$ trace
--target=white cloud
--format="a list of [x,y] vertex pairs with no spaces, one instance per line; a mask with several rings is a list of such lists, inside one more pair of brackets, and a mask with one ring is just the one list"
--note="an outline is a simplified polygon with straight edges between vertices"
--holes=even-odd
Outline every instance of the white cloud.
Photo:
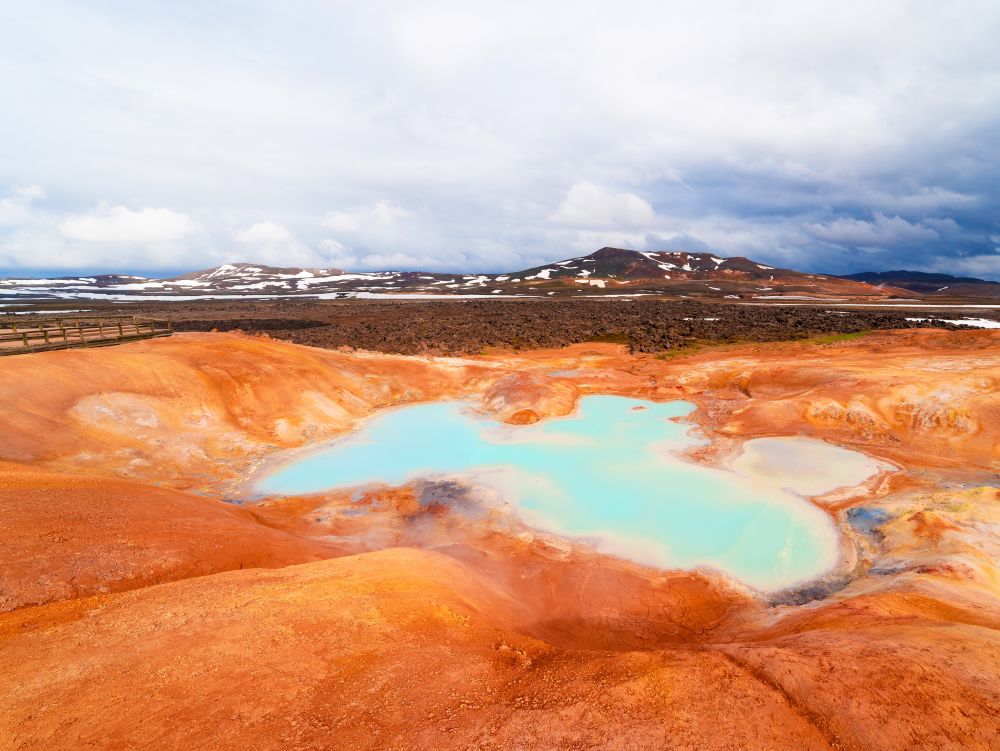
[[[441,267],[442,258],[424,255],[412,255],[400,252],[388,253],[361,253],[335,240],[327,239],[320,243],[321,251],[325,260],[329,265],[348,270],[362,270],[435,269]],[[450,270],[462,270],[456,266]]]
[[36,185],[17,187],[12,190],[12,195],[28,202],[45,198],[46,192],[43,187]]
[[34,221],[33,202],[45,197],[45,190],[39,186],[23,186],[14,188],[9,196],[0,200],[0,226],[20,226]]
[[[359,260],[358,268],[369,269],[395,270],[402,269],[414,269],[425,270],[440,266],[440,259],[430,256],[426,256],[398,252],[394,253],[380,253],[368,254]],[[459,267],[458,271],[463,270]]]
[[100,202],[92,211],[60,212],[42,202],[48,192],[38,186],[13,189],[7,197],[0,199],[0,268],[103,269],[174,269],[204,265],[205,260],[220,257],[198,223],[186,214],[162,208],[131,209]]
[[163,208],[148,208],[133,210],[126,207],[101,204],[94,212],[72,215],[60,222],[58,226],[61,233],[67,238],[86,242],[131,245],[170,242],[176,242],[192,234],[196,226],[188,215]]
[[871,221],[845,217],[839,218],[830,222],[806,225],[806,231],[815,238],[836,244],[863,247],[885,247],[908,243],[921,242],[938,239],[940,235],[937,230],[923,223],[912,223],[898,216],[889,217],[877,212]]
[[283,226],[270,221],[257,223],[236,233],[235,238],[237,242],[250,245],[286,246],[295,244],[297,242],[287,228]]
[[323,227],[337,232],[352,233],[376,232],[395,225],[398,220],[411,216],[410,212],[390,203],[382,201],[370,207],[351,212],[337,211],[327,213],[322,222]]
[[455,75],[484,57],[487,53],[496,49],[495,45],[504,45],[510,29],[499,29],[496,14],[481,12],[481,8],[463,4],[446,4],[420,3],[407,8],[393,21],[392,30],[397,41],[400,56],[423,73],[438,77]]
[[606,228],[621,227],[641,227],[651,225],[655,219],[655,213],[650,203],[639,196],[628,192],[614,192],[588,181],[580,181],[573,185],[552,217],[558,223],[582,227]]
[[1000,279],[1000,248],[997,248],[994,253],[957,258],[942,259],[932,266],[933,270],[955,275],[964,275],[976,277],[983,277],[989,279]]
[[326,265],[346,270],[361,269],[361,262],[358,256],[352,249],[333,239],[325,239],[318,243]]
[[421,224],[422,216],[385,200],[350,211],[334,211],[326,213],[321,223],[322,228],[336,234],[336,238],[325,238],[320,244],[324,254],[342,267],[361,270],[422,268],[431,270],[448,263],[446,256],[418,252],[417,248],[433,246],[435,235],[434,231]]
[[915,212],[932,212],[972,206],[980,202],[981,198],[977,196],[950,190],[935,186],[920,188],[916,191],[895,195],[882,192],[874,192],[864,197],[874,206],[894,211]]
[[261,221],[237,232],[234,237],[236,245],[232,252],[240,257],[232,260],[257,262],[281,267],[302,266],[317,266],[326,261],[323,257],[299,239],[287,227],[272,221]]

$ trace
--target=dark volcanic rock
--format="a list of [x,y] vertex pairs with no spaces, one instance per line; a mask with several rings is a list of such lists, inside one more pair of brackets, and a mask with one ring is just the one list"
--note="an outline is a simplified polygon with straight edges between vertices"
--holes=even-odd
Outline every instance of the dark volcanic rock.
[[142,306],[142,314],[172,319],[177,331],[239,330],[260,333],[306,345],[330,348],[347,347],[403,354],[476,354],[488,348],[522,349],[549,348],[590,341],[604,341],[625,344],[634,352],[655,353],[695,343],[787,340],[822,334],[848,334],[877,329],[897,328],[954,327],[941,321],[908,321],[914,312],[849,310],[836,312],[816,307],[751,306],[682,301],[622,300],[476,300],[428,302],[309,301],[170,303]]

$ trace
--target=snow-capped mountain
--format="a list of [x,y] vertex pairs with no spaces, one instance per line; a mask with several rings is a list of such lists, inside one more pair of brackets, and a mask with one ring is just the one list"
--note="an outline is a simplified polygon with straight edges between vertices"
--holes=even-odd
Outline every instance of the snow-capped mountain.
[[658,279],[725,278],[738,272],[745,278],[771,278],[776,268],[738,257],[730,258],[719,257],[709,253],[692,253],[680,251],[645,252],[613,248],[603,248],[588,256],[560,261],[549,265],[526,270],[519,274],[531,278],[555,279],[581,275],[591,277],[626,280]]
[[690,297],[733,298],[885,297],[901,291],[832,276],[808,274],[776,268],[741,257],[727,258],[712,254],[677,251],[647,252],[604,247],[594,253],[519,271],[500,274],[450,274],[410,271],[351,272],[333,268],[280,268],[244,263],[233,263],[172,278],[157,279],[115,274],[47,279],[0,279],[0,301],[83,299],[131,300],[162,299],[309,297],[328,299],[398,294],[443,295],[567,296],[620,294],[681,295]]

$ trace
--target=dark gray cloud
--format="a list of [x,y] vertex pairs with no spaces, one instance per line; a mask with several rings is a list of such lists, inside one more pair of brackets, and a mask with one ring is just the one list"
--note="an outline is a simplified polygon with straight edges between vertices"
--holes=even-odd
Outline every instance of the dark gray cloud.
[[646,248],[710,249],[803,269],[836,272],[903,267],[1000,277],[1000,5],[991,0],[940,3],[773,0],[766,2],[537,2],[533,3],[367,2],[76,3],[41,0],[0,11],[0,97],[14,103],[0,120],[0,268],[179,269],[238,259],[290,264],[507,270],[612,244]]

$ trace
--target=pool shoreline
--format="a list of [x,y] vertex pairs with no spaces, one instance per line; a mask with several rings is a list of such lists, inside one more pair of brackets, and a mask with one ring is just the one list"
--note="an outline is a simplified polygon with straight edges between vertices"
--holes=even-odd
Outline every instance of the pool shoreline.
[[[744,515],[747,510],[738,504],[757,503],[761,512],[779,513],[786,524],[804,524],[810,535],[827,536],[824,567],[765,587],[759,577],[752,581],[727,567],[724,559],[707,558],[693,562],[673,564],[664,561],[675,554],[668,546],[658,554],[635,554],[636,548],[655,546],[647,537],[633,539],[629,545],[614,541],[618,533],[611,529],[568,529],[564,517],[547,518],[502,490],[500,494],[525,526],[547,534],[554,534],[576,544],[587,544],[596,551],[666,572],[706,570],[763,596],[802,586],[853,569],[858,557],[840,515],[816,498],[861,488],[880,478],[888,470],[885,461],[820,440],[801,436],[756,437],[740,441],[731,451],[711,464],[692,456],[690,450],[711,444],[711,436],[693,434],[701,428],[690,418],[699,409],[695,403],[674,399],[659,401],[614,395],[590,394],[577,399],[572,413],[523,427],[502,424],[469,399],[432,400],[396,405],[372,412],[331,441],[272,454],[256,466],[242,485],[247,503],[269,502],[277,498],[320,496],[334,492],[402,488],[416,481],[459,480],[475,489],[484,469],[504,473],[504,465],[489,465],[457,471],[453,469],[425,470],[410,476],[292,490],[262,487],[262,483],[282,473],[364,439],[366,430],[408,410],[441,408],[450,410],[484,433],[501,432],[505,437],[498,444],[516,445],[527,436],[540,436],[539,426],[580,426],[586,419],[584,405],[605,399],[636,411],[657,407],[657,416],[679,426],[667,441],[673,443],[663,455],[664,467],[654,466],[655,471],[703,471],[708,484],[722,482],[737,487],[743,495],[735,509]],[[857,482],[838,483],[809,494],[783,488],[761,476],[739,471],[740,458],[752,450],[759,441],[793,441],[854,458],[873,468]],[[823,520],[804,521],[815,511],[822,512]],[[726,527],[730,519],[721,516],[716,523]],[[656,506],[653,510],[662,515],[664,506]],[[762,501],[762,493],[774,493]],[[663,410],[684,411],[667,414]],[[809,511],[800,506],[805,501]]]

